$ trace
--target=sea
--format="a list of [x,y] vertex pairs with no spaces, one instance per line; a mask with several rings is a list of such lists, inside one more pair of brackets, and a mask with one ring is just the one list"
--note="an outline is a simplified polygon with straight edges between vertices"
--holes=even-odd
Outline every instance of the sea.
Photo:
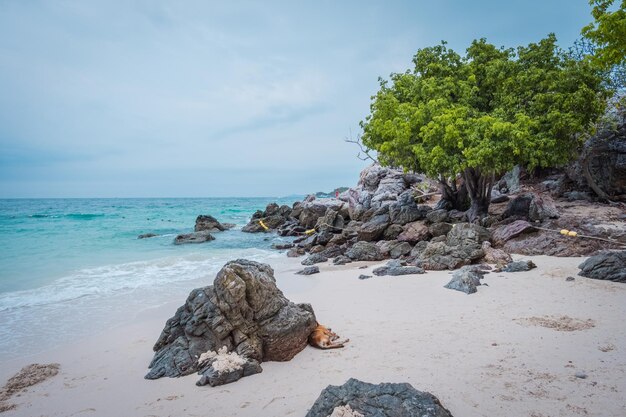
[[[268,262],[285,254],[271,249],[271,244],[289,241],[274,234],[249,234],[240,231],[256,210],[263,209],[270,202],[291,205],[300,198],[294,196],[281,198],[188,198],[58,199],[0,199],[0,362],[40,352],[86,336],[97,331],[132,321],[134,312],[144,311],[178,300],[182,305],[189,290],[199,286],[210,285],[219,269],[230,260],[242,258]],[[215,240],[201,244],[173,245],[176,234],[193,232],[196,216],[209,213],[223,223],[233,223],[238,225],[231,230],[215,233]],[[138,239],[138,234],[153,233],[158,237]]]

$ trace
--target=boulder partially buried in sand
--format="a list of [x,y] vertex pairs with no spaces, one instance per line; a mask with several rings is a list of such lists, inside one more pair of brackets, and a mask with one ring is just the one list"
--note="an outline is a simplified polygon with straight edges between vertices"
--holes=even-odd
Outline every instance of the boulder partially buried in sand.
[[580,270],[579,275],[590,278],[618,282],[626,282],[626,251],[620,251],[618,252],[606,252],[593,256],[589,258],[579,265]]
[[342,410],[345,416],[348,409],[352,416],[401,417],[452,417],[451,413],[441,405],[440,401],[430,393],[418,391],[407,383],[384,383],[376,385],[360,381],[356,379],[351,379],[341,386],[330,385],[324,389],[305,417],[324,417],[340,415],[336,410]]
[[146,379],[155,379],[165,376],[176,377],[193,373],[200,369],[199,358],[204,353],[226,348],[226,352],[235,352],[242,357],[260,362],[265,361],[288,361],[306,346],[308,336],[316,325],[316,319],[311,306],[307,304],[295,304],[286,299],[276,285],[273,269],[268,265],[247,260],[239,259],[226,264],[217,275],[213,285],[193,290],[186,301],[168,321],[153,349],[155,353]]

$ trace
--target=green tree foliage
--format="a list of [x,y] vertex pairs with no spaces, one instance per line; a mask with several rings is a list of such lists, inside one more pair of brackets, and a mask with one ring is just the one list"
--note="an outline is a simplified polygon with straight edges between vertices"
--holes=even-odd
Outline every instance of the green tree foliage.
[[603,110],[606,95],[602,88],[602,77],[588,61],[580,61],[570,58],[557,47],[555,35],[550,35],[545,39],[516,50],[498,48],[482,39],[474,41],[463,56],[448,48],[445,42],[440,45],[419,50],[413,60],[414,70],[392,74],[389,80],[380,80],[380,91],[372,97],[371,112],[361,124],[363,145],[378,151],[380,162],[424,173],[440,180],[445,196],[449,195],[456,182],[451,180],[461,173],[472,201],[468,215],[473,222],[487,212],[494,175],[507,171],[518,163],[532,168],[562,165],[574,155],[578,144],[577,138]]
[[605,70],[610,70],[613,66],[626,64],[626,0],[622,0],[620,6],[614,10],[610,10],[616,0],[590,0],[589,2],[592,7],[592,15],[595,21],[582,29],[583,36],[590,40],[596,45],[595,52],[591,57],[593,62]]

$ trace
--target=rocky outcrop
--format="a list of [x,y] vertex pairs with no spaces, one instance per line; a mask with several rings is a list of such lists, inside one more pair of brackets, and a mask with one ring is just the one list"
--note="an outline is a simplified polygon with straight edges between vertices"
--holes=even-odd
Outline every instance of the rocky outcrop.
[[550,196],[546,194],[541,194],[532,192],[522,194],[509,202],[505,211],[502,217],[521,217],[521,218],[533,221],[544,221],[548,219],[554,219],[559,217],[559,213],[554,202]]
[[303,269],[297,272],[296,273],[296,274],[301,275],[310,275],[315,274],[320,272],[319,267],[317,266],[308,266]]
[[418,264],[427,270],[440,270],[449,269],[453,270],[472,263],[484,257],[484,252],[482,249],[482,243],[489,240],[490,234],[488,230],[478,225],[466,223],[460,223],[454,225],[450,232],[449,232],[445,241],[431,241],[424,247],[416,247],[415,254],[418,258]]
[[212,232],[223,231],[234,226],[235,225],[229,224],[224,224],[220,223],[217,219],[212,216],[208,215],[199,215],[196,219],[194,232],[198,232],[205,231]]
[[174,240],[174,245],[189,244],[196,244],[211,241],[216,239],[207,231],[202,231],[200,232],[195,232],[187,234],[181,234],[176,236]]
[[504,267],[502,268],[501,272],[525,272],[530,270],[536,268],[536,265],[532,261],[528,260],[526,261],[514,261],[509,263]]
[[397,240],[404,242],[409,242],[414,244],[420,241],[427,240],[430,238],[430,234],[429,227],[420,221],[416,221],[405,225],[403,231],[398,235]]
[[350,249],[346,251],[345,255],[351,259],[355,261],[379,261],[385,258],[376,244],[371,242],[359,241],[354,244]]
[[291,220],[292,209],[287,206],[279,206],[275,203],[269,203],[264,211],[259,210],[253,214],[252,218],[248,224],[242,228],[243,232],[253,233],[264,232],[268,230],[275,230],[282,226],[286,223]]
[[626,282],[626,251],[619,251],[617,252],[606,252],[593,256],[589,258],[579,265],[580,271],[578,275],[589,278],[619,282]]
[[382,417],[452,417],[451,413],[441,405],[440,401],[430,393],[418,391],[407,383],[384,383],[376,385],[350,378],[345,384],[338,386],[330,385],[324,389],[305,417],[326,417],[339,414],[333,414],[337,409],[350,407],[355,415]]
[[525,233],[529,233],[533,232],[537,230],[528,222],[524,220],[516,220],[514,222],[500,226],[493,231],[492,239],[495,245],[500,246],[504,244],[508,241],[520,235]]
[[310,255],[300,263],[303,265],[313,265],[317,263],[321,263],[329,261],[328,260],[328,258],[320,253],[315,253]]
[[150,370],[146,376],[147,380],[165,376],[174,377],[190,374],[199,370],[198,360],[203,353],[226,348],[226,352],[235,352],[242,357],[258,361],[288,361],[306,346],[308,336],[317,324],[311,305],[305,304],[295,304],[286,299],[276,285],[272,268],[268,265],[240,259],[226,264],[216,276],[213,285],[193,290],[185,302],[167,322],[154,347],[155,355],[149,366]]
[[426,272],[421,267],[407,265],[406,263],[396,259],[390,261],[384,266],[373,269],[373,274],[377,276],[396,276],[414,274],[423,274]]
[[454,272],[451,281],[443,287],[455,290],[470,294],[477,292],[477,287],[481,285],[480,281],[486,273],[490,272],[477,265],[468,265]]
[[481,247],[484,253],[483,262],[490,264],[496,264],[497,267],[503,267],[512,261],[511,255],[500,249],[492,248],[490,241],[484,241]]
[[234,353],[217,352],[211,352],[211,357],[205,360],[201,357],[200,363],[201,368],[198,373],[201,377],[196,383],[197,386],[209,385],[213,387],[230,383],[235,382],[243,377],[253,375],[262,372],[261,364],[254,359],[244,358]]
[[390,217],[386,208],[381,210],[381,212],[376,213],[371,219],[362,225],[358,231],[358,240],[365,241],[376,241],[382,238],[384,232],[390,224]]

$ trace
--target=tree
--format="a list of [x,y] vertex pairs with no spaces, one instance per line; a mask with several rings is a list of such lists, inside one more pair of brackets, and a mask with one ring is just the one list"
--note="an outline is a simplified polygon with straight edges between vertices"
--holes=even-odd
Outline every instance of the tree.
[[582,134],[603,111],[606,93],[602,85],[602,75],[587,61],[577,61],[561,51],[557,46],[555,36],[551,34],[547,38],[516,50],[498,48],[482,39],[473,41],[463,57],[447,47],[446,43],[419,50],[413,58],[414,68],[403,73],[392,73],[389,80],[379,79],[380,89],[372,99],[369,115],[361,122],[363,145],[377,151],[381,163],[403,167],[439,179],[443,195],[454,193],[455,177],[462,176],[472,203],[467,213],[470,221],[475,221],[487,214],[494,177],[519,163],[531,169],[563,164],[574,156]]
[[614,11],[609,10],[616,0],[590,0],[589,3],[592,7],[592,15],[595,21],[582,29],[582,34],[596,45],[595,52],[591,57],[592,61],[597,65],[606,70],[610,70],[612,66],[617,66],[626,64],[626,0],[622,0],[620,6]]

